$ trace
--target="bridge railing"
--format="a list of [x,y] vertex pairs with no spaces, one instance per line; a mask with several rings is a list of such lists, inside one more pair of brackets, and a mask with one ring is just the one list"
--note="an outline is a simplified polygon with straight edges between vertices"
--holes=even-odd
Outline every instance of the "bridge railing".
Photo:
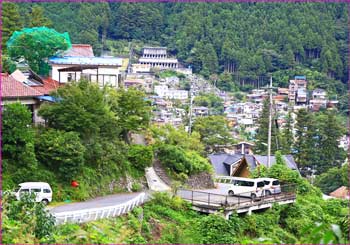
[[145,200],[145,193],[140,193],[138,196],[124,203],[118,205],[98,208],[86,209],[80,210],[55,213],[53,215],[56,221],[56,225],[67,223],[67,222],[72,223],[82,223],[94,220],[105,218],[115,217],[121,215],[130,211],[135,207],[142,204]]
[[247,192],[233,195],[223,194],[218,194],[205,191],[198,191],[182,189],[178,190],[177,195],[181,197],[186,200],[190,201],[192,203],[199,203],[204,205],[213,206],[220,206],[224,207],[235,206],[237,207],[246,205],[247,204],[254,204],[267,203],[274,202],[290,198],[295,198],[296,185],[292,184],[281,185],[281,193],[269,195],[263,195],[254,199],[250,197],[253,192]]

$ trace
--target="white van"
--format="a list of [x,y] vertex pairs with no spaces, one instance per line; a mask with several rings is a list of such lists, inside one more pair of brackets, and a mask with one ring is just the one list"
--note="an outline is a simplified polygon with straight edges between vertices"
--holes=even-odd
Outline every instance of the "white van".
[[265,194],[266,195],[277,194],[281,193],[281,189],[279,180],[278,179],[270,178],[259,178],[259,179],[264,181],[265,183],[265,188],[264,186]]
[[22,193],[27,193],[32,192],[30,193],[35,193],[36,198],[35,199],[36,202],[42,202],[46,205],[50,202],[52,201],[52,190],[49,184],[44,182],[27,182],[19,184],[14,193],[18,201],[22,197],[20,196],[24,194]]
[[237,177],[233,177],[231,183],[232,183],[228,191],[228,194],[232,196],[235,195],[239,195],[249,197],[253,199],[263,196],[265,183],[263,180],[257,179],[243,178]]

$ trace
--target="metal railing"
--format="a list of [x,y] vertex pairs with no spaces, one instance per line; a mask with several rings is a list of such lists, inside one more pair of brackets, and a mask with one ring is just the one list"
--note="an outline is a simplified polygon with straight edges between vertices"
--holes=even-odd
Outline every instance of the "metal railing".
[[98,208],[87,209],[72,211],[63,212],[57,213],[53,213],[57,225],[63,224],[68,222],[73,223],[82,223],[94,220],[105,218],[115,217],[121,215],[130,211],[135,207],[142,204],[145,200],[145,193],[140,193],[138,196],[124,203],[113,206],[104,207]]
[[211,207],[231,207],[238,208],[247,205],[256,205],[264,203],[270,203],[287,199],[291,199],[295,198],[296,185],[292,184],[287,184],[285,185],[281,185],[281,193],[268,195],[262,195],[255,198],[251,198],[251,194],[255,192],[249,192],[232,195],[219,194],[203,191],[197,191],[182,189],[178,190],[177,195],[184,199],[189,201],[193,204],[210,206]]

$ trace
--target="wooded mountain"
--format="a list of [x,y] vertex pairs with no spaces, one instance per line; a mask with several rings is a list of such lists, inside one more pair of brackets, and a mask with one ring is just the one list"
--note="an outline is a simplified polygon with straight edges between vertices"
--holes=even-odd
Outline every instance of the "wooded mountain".
[[[103,44],[106,39],[121,40],[140,40],[147,43],[152,41],[168,47],[172,54],[176,55],[184,64],[192,66],[195,72],[200,72],[205,75],[222,72],[228,69],[233,72],[237,72],[248,81],[281,70],[294,70],[301,66],[322,72],[332,79],[340,80],[345,83],[347,79],[347,13],[345,4],[337,3],[159,3],[19,3],[20,7],[15,11],[19,11],[21,16],[27,16],[33,6],[43,7],[45,16],[51,20],[53,28],[60,32],[69,32],[73,43],[91,43],[97,52],[101,50]],[[11,16],[5,16],[4,21],[10,22],[13,28],[13,21],[18,22],[17,30],[27,23],[12,14],[16,20],[11,20]],[[9,4],[4,4],[4,13],[6,14]],[[7,30],[4,34],[5,40],[11,31]]]

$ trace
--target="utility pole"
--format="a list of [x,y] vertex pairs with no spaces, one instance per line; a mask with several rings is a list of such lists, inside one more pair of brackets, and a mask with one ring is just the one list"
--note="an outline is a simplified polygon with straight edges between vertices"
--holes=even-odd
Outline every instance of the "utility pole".
[[268,136],[268,162],[267,167],[270,168],[271,166],[271,137],[272,119],[272,75],[270,78],[269,95],[269,119]]
[[190,109],[189,114],[189,130],[188,128],[189,135],[191,135],[192,121],[192,107],[193,101],[192,86],[192,82],[191,80],[190,95],[190,107],[189,111]]

